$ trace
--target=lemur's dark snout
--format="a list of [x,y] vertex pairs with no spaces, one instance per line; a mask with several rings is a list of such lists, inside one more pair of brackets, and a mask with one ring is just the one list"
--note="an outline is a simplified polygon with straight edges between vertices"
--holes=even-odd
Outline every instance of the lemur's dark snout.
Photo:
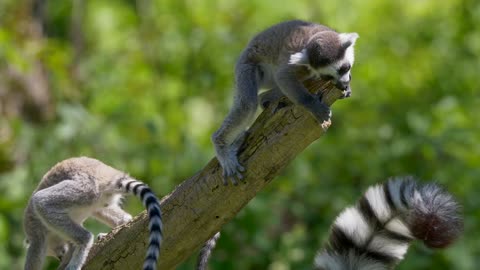
[[346,89],[342,91],[343,95],[344,96],[340,97],[341,99],[350,97],[352,93],[351,89],[348,85],[347,89]]
[[350,82],[349,81],[347,82],[337,81],[335,85],[338,89],[345,91],[349,89]]
[[351,74],[349,74],[349,76],[348,80],[342,80],[340,79],[336,81],[335,86],[339,89],[345,91],[347,91],[352,92],[350,91],[349,90],[350,86],[350,82],[352,78]]

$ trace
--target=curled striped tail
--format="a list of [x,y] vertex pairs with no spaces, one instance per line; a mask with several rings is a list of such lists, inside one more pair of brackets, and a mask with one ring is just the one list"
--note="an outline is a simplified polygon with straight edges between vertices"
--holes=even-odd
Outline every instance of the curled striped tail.
[[196,270],[203,270],[207,269],[208,261],[210,257],[212,250],[216,247],[216,243],[220,236],[220,232],[217,232],[214,236],[207,240],[201,249],[199,255],[197,259],[197,265]]
[[377,185],[369,187],[364,195],[354,207],[346,208],[336,219],[331,229],[330,237],[326,247],[315,257],[315,268],[322,270],[339,270],[356,269],[360,270],[375,269],[391,269],[401,261],[406,253],[410,242],[415,239],[422,240],[426,246],[433,248],[444,248],[456,240],[463,230],[463,220],[460,213],[460,206],[451,195],[436,184],[420,185],[412,177],[392,178],[382,185]]
[[140,198],[147,211],[149,218],[149,233],[150,231],[147,253],[144,261],[143,270],[155,270],[159,255],[161,242],[163,237],[162,228],[162,221],[159,200],[149,187],[145,183],[128,177],[129,178],[123,178],[118,182],[118,186],[126,193],[132,194]]

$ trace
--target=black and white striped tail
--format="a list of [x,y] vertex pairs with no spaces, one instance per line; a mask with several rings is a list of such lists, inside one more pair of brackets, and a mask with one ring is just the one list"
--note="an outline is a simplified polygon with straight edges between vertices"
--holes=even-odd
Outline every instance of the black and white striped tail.
[[216,243],[220,236],[220,232],[217,232],[214,236],[207,240],[201,249],[199,255],[197,259],[197,265],[196,270],[205,270],[207,269],[208,261],[210,257],[212,250],[216,247]]
[[124,178],[118,181],[118,185],[124,192],[132,194],[140,198],[147,211],[149,218],[149,229],[150,233],[148,247],[146,256],[143,267],[143,270],[156,270],[157,261],[159,256],[161,242],[163,237],[162,230],[162,221],[159,200],[147,185],[140,181],[130,178]]
[[463,229],[463,221],[460,211],[460,206],[451,195],[436,184],[420,185],[412,177],[392,178],[382,185],[371,186],[354,207],[346,208],[336,219],[331,229],[329,241],[324,249],[318,253],[315,259],[315,268],[321,270],[339,270],[356,269],[360,270],[375,269],[391,269],[402,260],[407,251],[410,242],[415,239],[422,240],[426,246],[433,248],[444,248],[453,242],[461,233]]

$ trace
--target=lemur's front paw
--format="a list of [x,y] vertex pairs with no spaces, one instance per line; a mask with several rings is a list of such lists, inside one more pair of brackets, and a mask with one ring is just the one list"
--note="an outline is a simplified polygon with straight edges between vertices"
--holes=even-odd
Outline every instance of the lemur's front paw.
[[323,130],[325,131],[330,127],[331,123],[331,119],[332,113],[328,106],[322,103],[320,103],[320,105],[314,110],[313,114],[316,119],[320,124]]
[[233,185],[238,185],[238,183],[237,179],[242,181],[243,177],[242,172],[244,172],[245,168],[240,164],[238,160],[236,151],[227,151],[224,156],[218,158],[221,165],[223,169],[223,183],[224,185],[228,185],[228,180],[232,181]]
[[320,124],[321,126],[324,131],[328,130],[329,126],[330,128],[331,123],[331,119],[329,119],[324,121]]

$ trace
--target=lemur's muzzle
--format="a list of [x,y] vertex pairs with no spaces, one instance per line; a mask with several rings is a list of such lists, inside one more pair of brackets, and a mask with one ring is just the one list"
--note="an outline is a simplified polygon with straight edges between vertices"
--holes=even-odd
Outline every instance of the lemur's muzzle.
[[335,85],[338,89],[345,91],[346,90],[349,88],[349,81],[345,82],[339,81],[337,81]]
[[338,80],[335,84],[335,85],[338,89],[342,90],[343,96],[340,98],[346,98],[351,96],[351,90],[350,86],[351,76],[350,74],[349,77],[348,81],[346,81]]
[[340,98],[346,98],[351,96],[351,90],[349,82],[344,82],[338,81],[335,85],[338,89],[342,90],[343,96]]
[[351,96],[351,89],[349,85],[347,89],[342,91],[343,96],[340,97],[341,99],[346,98]]

